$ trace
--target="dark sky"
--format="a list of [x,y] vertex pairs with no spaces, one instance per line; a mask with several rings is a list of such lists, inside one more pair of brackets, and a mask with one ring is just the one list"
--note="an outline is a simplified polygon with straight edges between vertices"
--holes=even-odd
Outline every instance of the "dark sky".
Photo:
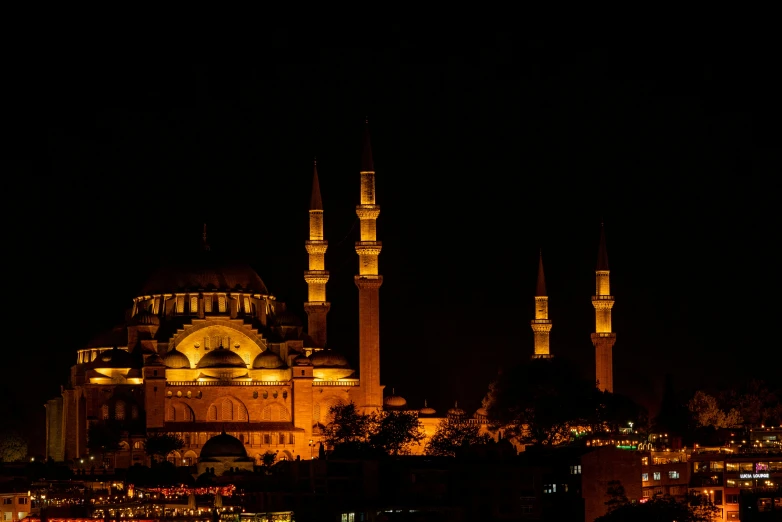
[[597,42],[533,39],[511,32],[439,33],[391,29],[376,31],[361,41],[329,42],[284,29],[247,47],[199,52],[182,47],[149,49],[90,46],[77,50],[53,49],[40,64],[28,64],[10,115],[18,118],[4,194],[13,309],[4,313],[12,332],[5,354],[17,367],[7,382],[12,397],[28,407],[28,425],[42,431],[43,403],[65,384],[77,350],[95,334],[119,321],[146,276],[166,255],[196,243],[206,220],[212,247],[247,259],[278,298],[300,313],[307,293],[303,279],[312,157],[317,156],[324,204],[328,250],[329,343],[357,365],[356,209],[359,193],[360,138],[364,116],[370,117],[377,181],[381,253],[381,381],[417,407],[426,399],[440,411],[457,401],[474,410],[498,369],[524,361],[532,352],[533,297],[539,248],[543,251],[550,302],[552,352],[581,366],[585,375],[593,375],[594,272],[601,219],[605,222],[615,306],[614,388],[655,409],[666,371],[680,388],[715,387],[777,372],[778,205],[779,147],[777,62],[761,39]]

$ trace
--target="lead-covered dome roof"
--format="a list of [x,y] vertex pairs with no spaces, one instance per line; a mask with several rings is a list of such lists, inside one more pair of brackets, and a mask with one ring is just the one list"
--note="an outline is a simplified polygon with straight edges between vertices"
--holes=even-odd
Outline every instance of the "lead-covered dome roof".
[[285,364],[278,354],[269,349],[267,349],[254,358],[252,366],[255,369],[276,369],[284,366]]
[[314,367],[330,367],[345,368],[349,366],[346,358],[342,355],[330,349],[325,349],[313,353],[310,357],[311,362]]
[[93,368],[135,368],[139,366],[138,361],[128,351],[119,349],[116,345],[113,349],[103,351],[97,355],[96,359],[90,363]]
[[162,358],[163,364],[169,368],[174,369],[187,369],[191,368],[190,359],[183,353],[174,348],[165,354]]
[[243,443],[238,439],[223,432],[207,440],[202,449],[199,458],[202,459],[206,458],[229,457],[247,458],[247,454]]
[[199,368],[247,368],[247,365],[239,355],[226,348],[219,348],[209,352],[200,359],[195,367]]
[[268,294],[267,288],[257,273],[245,262],[214,253],[210,250],[189,253],[186,258],[171,261],[155,271],[143,285],[141,291],[141,295],[191,291],[241,291],[251,293]]

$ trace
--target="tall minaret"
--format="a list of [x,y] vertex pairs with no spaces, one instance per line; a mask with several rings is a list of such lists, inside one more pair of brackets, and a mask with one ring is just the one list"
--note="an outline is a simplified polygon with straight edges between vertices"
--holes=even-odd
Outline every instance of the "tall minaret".
[[382,246],[376,236],[376,220],[380,212],[379,206],[375,204],[375,173],[367,120],[364,131],[363,146],[360,175],[361,181],[360,204],[355,208],[360,222],[360,241],[356,242],[356,251],[359,256],[359,274],[353,278],[359,290],[359,334],[361,398],[359,405],[365,412],[382,408],[383,400],[379,374],[380,361],[379,346],[379,289],[383,281],[378,272],[378,257]]
[[539,259],[539,263],[536,292],[535,297],[535,318],[531,322],[531,326],[534,333],[534,351],[533,358],[551,358],[549,339],[552,323],[548,316],[548,298],[546,290],[544,272],[541,251]]
[[309,214],[309,239],[305,244],[309,259],[308,269],[304,274],[304,278],[308,286],[308,301],[304,303],[304,308],[308,315],[308,334],[313,340],[316,347],[322,348],[326,347],[327,333],[327,324],[326,317],[330,307],[330,303],[326,301],[326,284],[329,278],[329,273],[325,269],[325,253],[328,247],[328,242],[324,240],[323,227],[323,210],[316,161],[314,167],[312,191]]
[[591,298],[596,314],[596,330],[591,336],[596,352],[596,385],[602,391],[613,392],[612,349],[616,339],[616,334],[612,332],[611,317],[611,311],[615,301],[610,291],[609,270],[604,227],[601,222],[601,232],[596,271],[596,294]]

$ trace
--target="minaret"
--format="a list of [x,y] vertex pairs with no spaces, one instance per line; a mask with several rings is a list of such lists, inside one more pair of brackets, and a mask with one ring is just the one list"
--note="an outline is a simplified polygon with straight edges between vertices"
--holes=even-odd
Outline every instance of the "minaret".
[[323,209],[316,162],[315,160],[313,171],[313,181],[309,215],[309,239],[305,244],[309,259],[308,269],[304,274],[304,278],[308,286],[308,301],[304,303],[304,308],[308,316],[308,334],[313,340],[315,347],[325,348],[327,337],[327,324],[326,317],[331,305],[326,299],[326,284],[329,278],[329,273],[325,269],[325,254],[328,247],[328,242],[324,240],[323,227]]
[[551,358],[549,340],[552,323],[548,316],[548,298],[546,290],[544,272],[541,251],[539,259],[539,263],[536,292],[535,297],[535,317],[531,322],[531,326],[534,333],[534,353],[532,358]]
[[596,386],[602,391],[613,392],[612,349],[616,339],[616,334],[612,332],[611,317],[611,311],[615,301],[610,291],[609,270],[604,227],[601,222],[601,232],[596,271],[596,294],[592,298],[592,302],[595,309],[596,319],[595,332],[591,336],[596,352]]
[[376,236],[376,220],[381,210],[375,203],[375,174],[368,125],[368,120],[365,125],[360,175],[361,181],[360,204],[355,208],[360,222],[360,241],[356,242],[356,251],[359,257],[359,274],[353,278],[359,290],[359,328],[360,376],[361,396],[359,405],[365,411],[381,409],[383,405],[382,389],[379,374],[380,361],[379,348],[379,289],[383,281],[378,272],[378,257],[382,246]]

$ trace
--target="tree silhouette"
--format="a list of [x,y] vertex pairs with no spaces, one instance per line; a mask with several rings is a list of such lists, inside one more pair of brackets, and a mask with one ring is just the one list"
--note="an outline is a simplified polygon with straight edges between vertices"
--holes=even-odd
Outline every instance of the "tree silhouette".
[[180,450],[184,445],[184,441],[180,438],[173,434],[167,433],[149,435],[145,440],[144,447],[146,454],[150,456],[154,462],[156,457],[160,457],[163,461],[171,452]]
[[460,422],[452,422],[445,419],[440,422],[435,432],[427,443],[425,450],[426,455],[439,456],[455,456],[460,449],[479,444],[487,444],[492,438],[487,434],[479,435],[480,426],[476,424]]
[[402,411],[381,412],[365,414],[358,411],[353,402],[348,404],[332,406],[329,411],[334,420],[324,429],[326,443],[334,448],[335,452],[354,455],[367,454],[384,454],[395,455],[401,453],[407,445],[421,441],[425,436],[415,413]]

